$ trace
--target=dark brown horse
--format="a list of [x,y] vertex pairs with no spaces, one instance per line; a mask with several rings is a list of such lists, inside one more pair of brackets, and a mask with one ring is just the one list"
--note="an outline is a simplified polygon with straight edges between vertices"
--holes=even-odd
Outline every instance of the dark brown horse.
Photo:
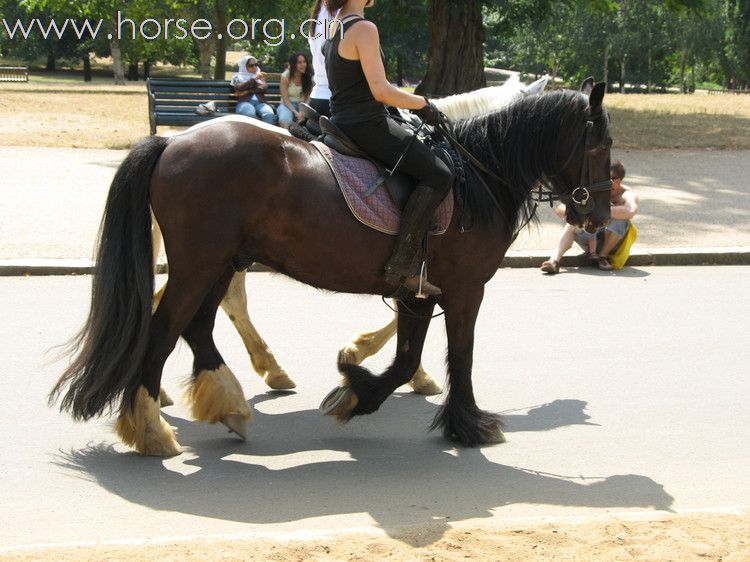
[[[113,181],[105,209],[88,321],[76,340],[78,353],[52,392],[53,398],[67,385],[61,405],[78,419],[90,419],[121,399],[117,430],[122,440],[144,454],[171,455],[181,452],[172,430],[160,416],[158,400],[163,364],[182,335],[195,355],[193,384],[189,392],[195,418],[210,422],[221,421],[242,436],[251,414],[238,382],[218,352],[212,336],[216,310],[235,271],[257,261],[305,283],[332,291],[389,295],[396,289],[381,278],[395,239],[370,229],[353,219],[325,161],[311,145],[250,122],[234,121],[206,125],[169,139],[150,137],[137,144],[122,164]],[[478,409],[471,384],[474,327],[486,284],[496,272],[519,226],[531,213],[530,189],[544,182],[568,205],[568,221],[592,230],[609,219],[609,133],[607,112],[602,108],[605,86],[587,79],[581,92],[555,92],[525,98],[502,110],[453,124],[456,139],[490,171],[468,174],[467,206],[474,228],[462,233],[455,218],[447,233],[432,240],[429,249],[430,278],[444,290],[441,297],[424,301],[413,299],[399,305],[397,354],[392,365],[379,377],[353,365],[339,365],[347,381],[335,413],[341,419],[374,412],[396,388],[410,379],[419,363],[430,316],[437,303],[444,309],[448,343],[449,393],[433,424],[448,437],[470,446],[503,441],[498,416]],[[151,314],[153,293],[149,202],[163,233],[170,270],[166,291],[155,313]]]

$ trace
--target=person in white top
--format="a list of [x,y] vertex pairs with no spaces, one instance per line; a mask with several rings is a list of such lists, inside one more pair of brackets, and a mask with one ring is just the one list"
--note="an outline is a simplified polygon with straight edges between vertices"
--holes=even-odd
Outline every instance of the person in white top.
[[328,80],[325,65],[325,58],[321,51],[323,45],[329,34],[326,28],[334,17],[330,13],[322,0],[316,0],[311,16],[316,22],[308,40],[313,62],[314,78],[314,83],[309,102],[310,106],[322,115],[330,116],[330,103],[331,92],[328,85]]
[[313,81],[312,72],[306,55],[300,52],[292,54],[288,62],[288,68],[281,74],[280,83],[281,102],[277,110],[279,125],[287,129],[291,123],[300,121],[300,102],[308,103]]

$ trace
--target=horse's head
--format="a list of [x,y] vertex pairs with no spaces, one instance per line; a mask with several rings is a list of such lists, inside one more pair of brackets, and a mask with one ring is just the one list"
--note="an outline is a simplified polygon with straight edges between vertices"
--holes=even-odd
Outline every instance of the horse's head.
[[562,199],[566,206],[566,219],[568,223],[584,228],[589,232],[594,232],[610,220],[610,197],[612,186],[610,175],[610,150],[612,143],[609,131],[609,120],[608,115],[602,104],[606,89],[606,83],[594,83],[593,78],[587,78],[581,88],[581,92],[588,97],[585,130],[575,142],[575,147],[563,172],[569,185],[574,186]]

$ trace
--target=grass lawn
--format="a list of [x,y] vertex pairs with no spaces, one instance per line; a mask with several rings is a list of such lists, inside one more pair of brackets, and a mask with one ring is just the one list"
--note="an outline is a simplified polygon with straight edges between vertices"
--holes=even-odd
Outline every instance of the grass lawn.
[[[28,83],[0,83],[0,145],[102,148],[127,148],[149,132],[145,83],[141,82],[115,87],[111,79],[98,77],[88,84],[83,83],[79,74],[62,72],[49,74],[33,73]],[[750,95],[717,94],[711,95],[698,93],[693,95],[663,94],[608,94],[604,100],[612,117],[612,133],[616,148],[648,149],[750,149]],[[189,70],[182,69],[172,75],[196,76]]]

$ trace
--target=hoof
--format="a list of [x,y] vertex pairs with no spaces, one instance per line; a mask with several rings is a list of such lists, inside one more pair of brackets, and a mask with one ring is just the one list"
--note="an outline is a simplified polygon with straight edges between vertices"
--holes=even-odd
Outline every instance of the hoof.
[[174,401],[166,391],[162,388],[160,388],[159,400],[160,406],[162,408],[174,405]]
[[351,413],[358,404],[359,400],[356,394],[347,386],[339,386],[331,391],[324,399],[321,403],[320,408],[321,413],[332,416],[343,422],[348,421],[351,417]]
[[263,378],[268,387],[274,390],[290,390],[296,388],[296,385],[292,379],[282,370],[279,372],[273,373],[269,373]]
[[338,356],[337,362],[339,365],[346,364],[359,365],[363,359],[359,357],[359,349],[352,345],[349,345],[339,351]]
[[[240,384],[229,368],[225,365],[221,365],[218,369],[211,371],[201,371],[193,380],[187,394],[187,400],[191,407],[193,417],[197,420],[212,424],[221,422],[244,439],[246,432],[244,427],[252,418],[252,413],[246,401]],[[236,418],[238,419],[227,424],[225,420]]]
[[227,414],[221,418],[220,422],[228,428],[230,432],[235,433],[242,441],[246,441],[247,429],[247,418],[239,414]]
[[420,366],[412,379],[409,383],[415,393],[426,396],[436,395],[442,393],[442,388],[435,382],[433,378],[424,371],[421,365]]
[[489,432],[487,436],[487,444],[498,444],[505,443],[506,439],[501,429],[498,427],[493,431]]
[[117,420],[115,428],[118,435],[124,443],[136,449],[141,455],[168,457],[179,455],[182,450],[176,439],[174,430],[161,416],[157,401],[149,396],[146,388],[142,386],[138,389],[132,409],[126,407]]

